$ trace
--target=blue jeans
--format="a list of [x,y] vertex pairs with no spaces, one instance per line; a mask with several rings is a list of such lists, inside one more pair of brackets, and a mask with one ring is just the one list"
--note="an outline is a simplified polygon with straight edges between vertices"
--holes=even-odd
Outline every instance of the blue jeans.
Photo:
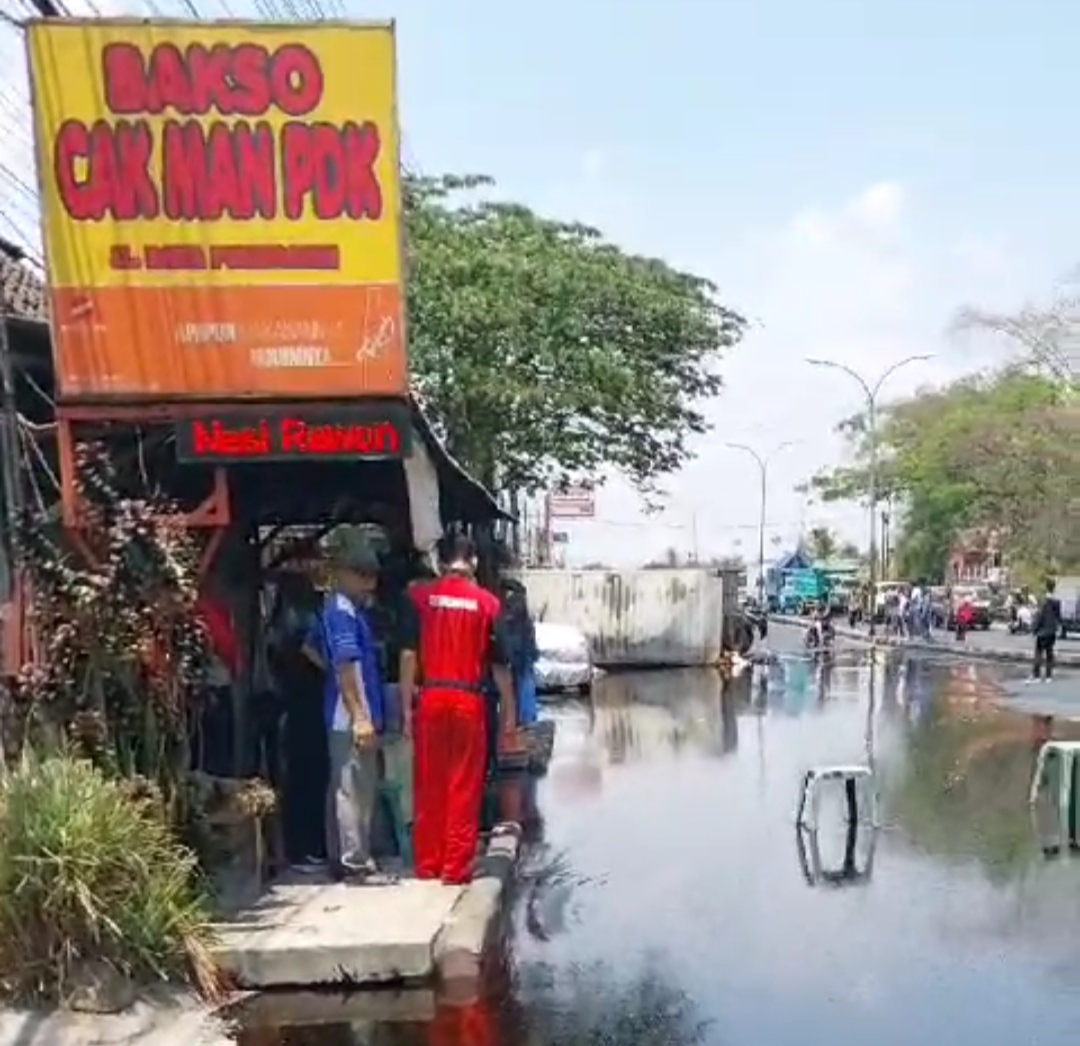
[[532,669],[528,669],[515,676],[515,687],[517,703],[517,720],[519,726],[528,725],[536,722],[538,717],[538,707],[537,688],[535,675]]

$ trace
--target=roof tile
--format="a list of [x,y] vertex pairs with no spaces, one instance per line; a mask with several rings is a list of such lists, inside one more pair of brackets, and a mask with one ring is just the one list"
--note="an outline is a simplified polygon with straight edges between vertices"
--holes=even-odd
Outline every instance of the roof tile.
[[35,271],[23,260],[22,253],[18,248],[6,241],[0,239],[0,293],[5,312],[19,319],[44,322],[48,320],[47,297],[45,283]]

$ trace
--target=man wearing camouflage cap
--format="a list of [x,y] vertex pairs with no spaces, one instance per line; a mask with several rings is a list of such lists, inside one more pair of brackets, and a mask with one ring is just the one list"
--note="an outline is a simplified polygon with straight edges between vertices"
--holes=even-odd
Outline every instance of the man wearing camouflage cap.
[[324,540],[324,554],[332,578],[319,623],[315,644],[325,667],[324,710],[329,739],[330,777],[328,801],[328,847],[331,858],[343,875],[362,881],[375,881],[377,870],[371,850],[371,832],[378,792],[378,740],[385,723],[385,693],[378,662],[375,639],[365,613],[375,594],[379,571],[379,554],[362,528],[342,524]]

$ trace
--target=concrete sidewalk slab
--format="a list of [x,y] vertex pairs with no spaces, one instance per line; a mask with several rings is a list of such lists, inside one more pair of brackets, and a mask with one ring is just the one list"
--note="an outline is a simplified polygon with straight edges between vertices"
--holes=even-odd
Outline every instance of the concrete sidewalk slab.
[[480,865],[479,874],[466,889],[436,941],[434,951],[436,968],[442,981],[448,982],[471,980],[479,977],[483,952],[501,908],[502,896],[515,867],[520,845],[520,829],[516,826],[505,826],[495,830]]
[[255,988],[344,984],[367,985],[427,979],[434,973],[434,942],[461,895],[463,889],[434,882],[407,880],[389,886],[313,883],[273,886],[258,904],[219,928],[220,942],[214,953],[219,964],[242,988]]
[[465,887],[407,879],[393,885],[370,886],[303,880],[275,884],[257,904],[218,926],[219,942],[214,954],[219,965],[240,989],[328,986],[369,986],[430,981],[437,976],[458,978],[479,972],[480,957],[500,910],[504,885],[512,874],[519,847],[520,829],[510,825],[497,827],[478,863],[476,879]]

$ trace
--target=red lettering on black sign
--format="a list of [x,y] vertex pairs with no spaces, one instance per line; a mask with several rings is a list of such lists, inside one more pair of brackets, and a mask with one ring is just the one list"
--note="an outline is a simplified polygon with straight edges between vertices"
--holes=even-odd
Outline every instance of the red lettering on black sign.
[[215,458],[316,457],[384,456],[397,454],[401,449],[401,437],[395,426],[388,421],[361,423],[313,423],[298,417],[286,417],[271,421],[264,419],[245,426],[231,426],[220,420],[192,421],[190,445],[193,457],[210,459]]
[[270,432],[267,424],[264,420],[255,426],[237,429],[228,429],[218,420],[207,423],[197,421],[193,422],[193,449],[196,455],[209,457],[218,456],[265,456],[271,452]]

